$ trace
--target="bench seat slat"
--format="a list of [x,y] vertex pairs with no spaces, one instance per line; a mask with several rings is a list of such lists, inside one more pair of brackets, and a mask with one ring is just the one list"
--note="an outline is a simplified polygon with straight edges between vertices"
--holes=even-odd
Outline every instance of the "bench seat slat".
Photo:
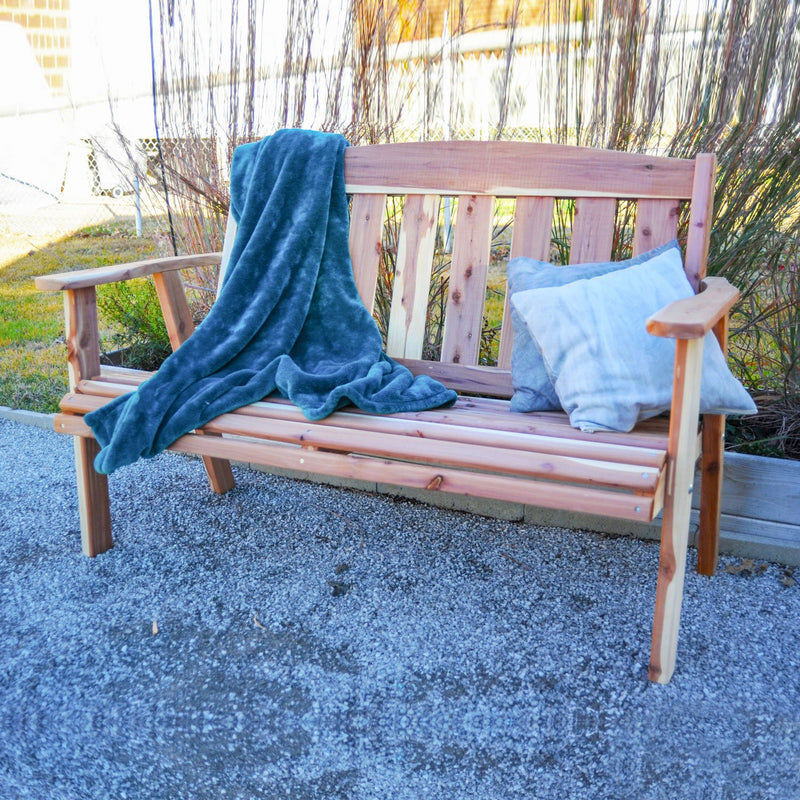
[[[523,450],[534,448],[541,452],[552,452],[576,457],[660,467],[665,459],[668,419],[647,420],[639,425],[634,433],[622,434],[611,432],[584,433],[571,427],[565,414],[557,412],[522,414],[511,412],[503,401],[488,407],[473,398],[460,398],[453,407],[439,410],[400,413],[387,416],[375,417],[350,406],[314,424],[334,424],[356,430],[377,430],[414,436],[424,435],[430,438],[478,444],[497,443],[507,447]],[[72,413],[87,413],[109,399],[130,391],[131,386],[100,381],[84,381],[78,387],[79,394],[67,395],[61,403],[62,410]],[[270,398],[231,412],[285,419],[305,420],[301,410],[286,400]]]
[[225,414],[205,425],[203,429],[211,432],[293,443],[308,447],[433,464],[443,464],[466,469],[475,469],[575,483],[582,483],[629,489],[643,493],[654,493],[660,479],[660,470],[636,464],[617,463],[536,452],[532,450],[506,449],[499,445],[493,446],[402,435],[364,429],[356,439],[350,429],[304,421],[262,418],[245,415]]
[[[524,503],[550,508],[569,508],[575,511],[646,522],[651,520],[658,511],[654,497],[604,489],[551,482],[537,482],[505,475],[481,474],[465,470],[295,447],[260,441],[235,440],[189,434],[177,440],[169,449],[176,451],[258,463],[280,468],[369,481]],[[81,417],[69,414],[58,414],[55,420],[56,429],[64,433],[87,437],[92,433]]]
[[[510,411],[508,401],[474,397],[460,397],[451,408],[393,414],[391,418],[431,422],[461,426],[482,427],[492,431],[504,431],[547,436],[597,443],[622,444],[666,453],[670,421],[665,417],[657,417],[640,422],[633,431],[626,433],[599,431],[589,434],[572,427],[566,414],[562,412],[538,412],[534,414],[523,414]],[[105,397],[113,397],[131,390],[149,377],[150,373],[142,371],[132,371],[130,383],[116,383],[108,377],[100,381],[83,381],[77,390]],[[119,368],[103,368],[103,376],[119,374]],[[356,408],[350,408],[345,412],[336,412],[370,416]],[[287,401],[270,398],[268,402],[292,405]]]
[[[459,426],[409,422],[397,424],[390,417],[383,426],[381,418],[352,415],[349,421],[355,423],[360,435],[353,437],[353,428],[344,414],[338,414],[319,422],[308,421],[292,406],[266,402],[224,414],[202,427],[202,431],[216,434],[260,438],[311,447],[437,464],[449,464],[458,468],[479,469],[551,480],[598,485],[652,494],[656,492],[662,477],[663,458],[646,458],[648,451],[635,448],[618,448],[590,443],[568,442],[566,448],[558,438],[496,432],[492,437],[478,429],[463,429]],[[72,395],[62,405],[63,410],[87,412],[102,405],[109,399],[85,395]]]

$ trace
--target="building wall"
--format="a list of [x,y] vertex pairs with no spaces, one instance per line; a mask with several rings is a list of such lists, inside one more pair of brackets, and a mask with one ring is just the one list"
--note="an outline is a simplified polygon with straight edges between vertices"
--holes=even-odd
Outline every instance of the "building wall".
[[[443,32],[445,12],[448,19],[448,26],[450,33],[497,29],[505,27],[511,21],[516,10],[518,28],[543,24],[548,16],[553,19],[562,17],[564,10],[564,0],[407,0],[398,4],[406,16],[413,15],[421,8],[426,19],[426,27],[423,38],[440,37]],[[589,14],[594,4],[592,0],[588,0],[584,3],[574,1],[570,3],[570,17],[574,20],[580,18],[584,5]]]
[[0,21],[12,22],[20,25],[25,31],[38,62],[53,93],[57,95],[65,94],[68,88],[71,63],[70,0],[0,0]]

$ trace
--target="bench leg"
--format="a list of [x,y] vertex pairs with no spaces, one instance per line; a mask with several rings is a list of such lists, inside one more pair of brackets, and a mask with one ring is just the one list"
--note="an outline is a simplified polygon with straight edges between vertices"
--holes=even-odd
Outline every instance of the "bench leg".
[[703,339],[676,341],[676,357],[675,384],[670,422],[669,449],[659,565],[649,671],[650,680],[660,683],[668,683],[675,667],[688,542],[694,472],[697,456],[696,445]]
[[703,451],[701,465],[701,489],[698,546],[698,555],[697,572],[710,576],[715,573],[718,559],[723,470],[725,415],[705,415],[703,427]]
[[[177,350],[190,336],[195,328],[191,311],[186,298],[183,282],[178,272],[164,272],[153,275],[155,286],[173,350]],[[223,494],[235,486],[235,481],[229,462],[225,459],[203,456],[203,461],[211,488],[216,493]],[[197,432],[206,435],[214,435],[201,431]]]
[[220,494],[224,494],[235,486],[235,480],[229,460],[207,456],[203,456],[203,461],[211,489],[216,493]]
[[[656,593],[649,672],[650,680],[660,683],[669,683],[675,665],[687,551],[690,515],[688,503],[686,510],[665,507],[661,538],[661,548]],[[690,484],[686,482],[684,490],[688,493]]]
[[[701,574],[712,576],[716,570],[718,558],[724,451],[725,415],[704,415],[702,446],[700,514],[698,538],[698,558],[697,571]],[[714,326],[713,331],[723,353],[727,353],[729,320],[726,314]]]
[[[210,487],[216,494],[223,494],[235,487],[235,480],[229,460],[222,458],[203,455],[202,459],[209,482]],[[196,433],[203,436],[221,437],[220,434],[207,432],[199,428]]]
[[83,554],[92,557],[104,552],[113,546],[108,485],[107,476],[97,473],[93,466],[94,459],[100,448],[95,439],[75,436],[74,442]]

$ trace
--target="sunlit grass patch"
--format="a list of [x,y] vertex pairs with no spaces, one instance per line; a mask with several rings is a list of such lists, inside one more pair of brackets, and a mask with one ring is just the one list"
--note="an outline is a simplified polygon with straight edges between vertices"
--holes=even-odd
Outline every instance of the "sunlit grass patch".
[[89,268],[151,257],[156,253],[156,245],[152,240],[133,237],[131,226],[117,223],[113,225],[86,229],[70,237],[38,246],[20,237],[3,237],[0,243],[0,405],[44,412],[56,411],[58,401],[67,389],[66,348],[64,341],[63,300],[61,292],[39,292],[32,281],[38,275]]
[[10,346],[4,346],[0,351],[0,405],[46,413],[57,411],[59,398],[66,392],[68,383],[67,372],[66,346],[63,342],[55,341],[50,344],[44,344],[31,342]]

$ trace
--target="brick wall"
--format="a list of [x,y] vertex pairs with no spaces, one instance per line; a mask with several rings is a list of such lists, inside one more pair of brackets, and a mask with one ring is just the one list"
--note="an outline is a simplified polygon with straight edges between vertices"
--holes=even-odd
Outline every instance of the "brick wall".
[[[504,27],[511,18],[515,4],[514,0],[466,0],[462,2],[455,0],[427,0],[425,7],[431,22],[431,35],[438,36],[442,34],[442,27],[445,10],[448,12],[449,27],[453,33],[460,27],[463,31]],[[518,26],[539,24],[543,21],[545,0],[530,0],[519,3]]]
[[70,0],[0,0],[0,21],[16,22],[25,30],[35,55],[54,94],[66,93],[71,62],[70,18]]
[[[396,26],[400,40],[431,38],[442,36],[445,11],[448,16],[448,27],[451,33],[481,30],[495,30],[505,27],[511,20],[517,0],[360,0],[364,7],[369,8],[382,4],[396,15]],[[585,13],[590,17],[594,14],[595,0],[519,0],[517,10],[517,27],[539,26],[547,22],[563,22],[565,13],[570,22],[580,21]],[[615,0],[603,13],[615,15],[630,13],[630,0]],[[420,28],[420,10],[423,18]],[[640,5],[645,0],[636,0]]]

